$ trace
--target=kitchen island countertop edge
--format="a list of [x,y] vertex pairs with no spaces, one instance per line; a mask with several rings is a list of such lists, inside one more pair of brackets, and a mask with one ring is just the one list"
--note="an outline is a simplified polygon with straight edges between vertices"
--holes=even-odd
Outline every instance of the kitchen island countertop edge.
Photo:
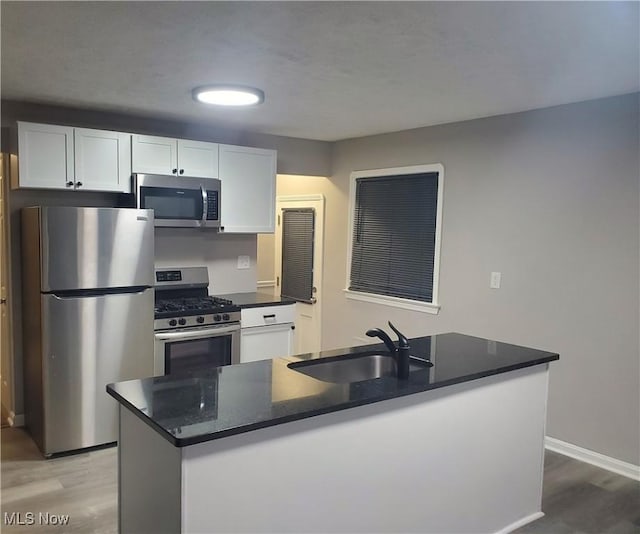
[[433,361],[433,367],[413,371],[408,381],[401,381],[393,376],[343,384],[320,381],[289,367],[290,363],[343,356],[385,352],[384,344],[367,345],[331,350],[215,368],[183,375],[172,375],[134,380],[107,385],[106,392],[176,447],[182,447],[320,415],[454,385],[558,360],[559,354],[455,333],[448,333],[409,339],[412,355]]

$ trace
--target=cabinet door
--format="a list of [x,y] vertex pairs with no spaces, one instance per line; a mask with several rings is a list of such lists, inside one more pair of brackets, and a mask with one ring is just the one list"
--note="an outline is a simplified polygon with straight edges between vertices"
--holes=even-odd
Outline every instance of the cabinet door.
[[74,189],[73,128],[63,126],[18,122],[19,180],[19,186],[28,188]]
[[240,359],[241,363],[272,358],[290,356],[293,352],[294,330],[291,323],[277,325],[249,328],[245,328],[241,329],[241,352]]
[[177,141],[178,153],[178,174],[191,177],[218,178],[218,144],[206,142],[181,139]]
[[100,130],[76,128],[74,132],[75,162],[75,186],[77,190],[127,192],[131,192],[131,134]]
[[222,183],[221,194],[221,222],[225,233],[272,233],[275,229],[275,190],[276,168],[276,152],[271,150],[225,145],[220,145],[219,154],[219,177]]
[[165,175],[177,174],[177,140],[172,138],[138,135],[132,135],[132,173],[160,174]]

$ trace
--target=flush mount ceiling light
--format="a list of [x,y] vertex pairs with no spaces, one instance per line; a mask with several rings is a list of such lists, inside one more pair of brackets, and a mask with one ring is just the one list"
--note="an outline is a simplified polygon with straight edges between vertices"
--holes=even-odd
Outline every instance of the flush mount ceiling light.
[[259,104],[264,101],[264,94],[261,90],[250,87],[234,85],[212,85],[195,88],[193,91],[193,98],[197,101],[214,105],[239,107]]

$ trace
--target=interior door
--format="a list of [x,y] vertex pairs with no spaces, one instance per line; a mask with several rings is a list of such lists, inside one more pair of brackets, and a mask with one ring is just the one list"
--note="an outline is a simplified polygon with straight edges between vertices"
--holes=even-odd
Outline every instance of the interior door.
[[315,352],[321,349],[322,287],[323,240],[324,228],[324,197],[320,195],[308,195],[306,196],[283,196],[277,198],[277,212],[275,265],[276,281],[276,293],[280,294],[282,287],[283,219],[283,210],[290,209],[312,209],[315,213],[315,221],[313,227],[313,258],[311,263],[313,272],[312,281],[312,299],[296,302],[295,335],[295,353]]

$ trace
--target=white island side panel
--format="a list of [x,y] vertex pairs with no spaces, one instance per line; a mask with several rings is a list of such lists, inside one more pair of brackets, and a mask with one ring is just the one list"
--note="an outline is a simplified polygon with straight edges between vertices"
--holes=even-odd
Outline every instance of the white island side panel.
[[507,531],[540,516],[548,372],[548,364],[544,364],[443,388],[293,422],[182,448],[182,532],[391,532],[444,532],[471,533]]

